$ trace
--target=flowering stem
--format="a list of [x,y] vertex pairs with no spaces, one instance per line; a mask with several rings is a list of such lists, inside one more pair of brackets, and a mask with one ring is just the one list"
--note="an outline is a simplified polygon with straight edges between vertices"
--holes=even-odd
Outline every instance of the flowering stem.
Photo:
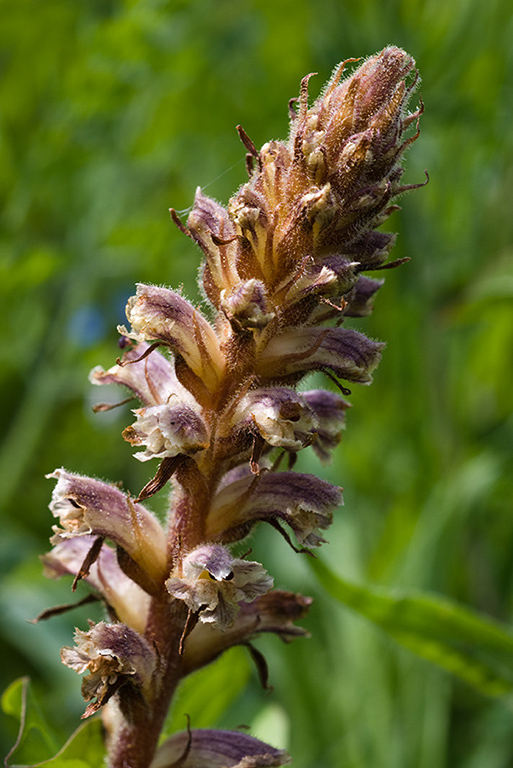
[[120,691],[118,705],[123,716],[122,723],[118,730],[113,736],[110,748],[110,768],[147,768],[150,764],[173,696],[180,679],[179,668],[181,662],[179,649],[183,632],[187,618],[187,611],[184,605],[178,601],[169,601],[166,593],[152,601],[146,635],[159,651],[159,656],[162,663],[160,687],[150,707],[143,701],[132,696],[124,697]]
[[[272,588],[273,580],[260,563],[235,557],[229,549],[263,520],[278,530],[297,553],[319,546],[342,499],[341,489],[313,475],[290,471],[299,451],[310,446],[324,463],[340,440],[348,404],[339,393],[321,390],[297,391],[297,384],[311,372],[324,372],[344,395],[351,393],[337,381],[370,384],[384,345],[342,325],[345,319],[369,315],[380,282],[361,273],[399,265],[386,262],[396,236],[377,230],[396,208],[390,200],[413,187],[401,184],[403,153],[419,134],[404,135],[419,119],[423,106],[408,114],[406,106],[418,79],[413,58],[392,46],[364,62],[347,80],[340,79],[346,62],[339,66],[319,99],[308,108],[308,76],[302,80],[297,111],[291,106],[291,130],[288,142],[269,141],[259,152],[242,128],[238,131],[247,150],[248,179],[225,208],[198,191],[186,227],[172,211],[173,221],[203,249],[202,288],[214,315],[213,323],[179,293],[159,286],[139,285],[125,308],[130,328],[120,327],[123,356],[112,369],[92,371],[93,384],[123,384],[140,402],[135,422],[123,430],[123,438],[141,450],[135,454],[140,461],[159,460],[159,468],[135,500],[116,486],[56,469],[51,511],[60,520],[44,563],[48,576],[77,575],[103,596],[111,619],[76,633],[76,647],[61,650],[63,662],[85,676],[82,686],[87,716],[105,706],[111,768],[282,766],[290,761],[286,753],[242,734],[198,730],[174,735],[157,748],[159,737],[175,688],[186,675],[208,664],[233,645],[245,644],[262,632],[274,632],[286,641],[305,632],[293,624],[307,612],[310,599]],[[143,503],[171,481],[173,505],[165,528]],[[289,470],[279,470],[283,455],[289,456]]]

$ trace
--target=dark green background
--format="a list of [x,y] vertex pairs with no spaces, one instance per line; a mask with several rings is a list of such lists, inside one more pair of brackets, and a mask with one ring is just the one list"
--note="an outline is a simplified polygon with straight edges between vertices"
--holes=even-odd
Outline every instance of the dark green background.
[[[138,281],[184,287],[191,301],[199,298],[195,280],[201,255],[169,221],[168,207],[187,212],[197,185],[223,203],[245,178],[243,154],[234,126],[241,123],[257,145],[288,134],[287,104],[306,72],[319,72],[309,85],[314,97],[341,58],[370,55],[390,43],[405,47],[418,61],[425,105],[421,136],[407,156],[405,180],[420,183],[429,169],[430,185],[406,197],[389,224],[399,235],[394,257],[409,256],[412,262],[388,275],[372,316],[356,326],[388,345],[372,386],[354,389],[344,442],[327,470],[308,457],[301,465],[345,487],[345,502],[322,553],[337,571],[356,581],[436,590],[508,622],[511,616],[513,525],[512,505],[513,243],[513,12],[505,0],[341,0],[228,0],[183,2],[100,0],[0,0],[0,191],[2,202],[0,245],[2,436],[0,459],[1,688],[21,674],[31,674],[53,718],[69,733],[80,717],[79,679],[59,663],[58,648],[71,642],[72,626],[86,627],[87,610],[35,626],[25,622],[46,607],[70,599],[69,585],[44,581],[37,555],[46,550],[52,520],[47,508],[52,486],[43,476],[58,466],[116,481],[136,493],[149,477],[149,467],[136,462],[119,432],[131,421],[127,410],[93,416],[88,373],[95,364],[112,365],[117,354],[115,324],[124,321],[124,303]],[[275,739],[290,747],[296,768],[504,768],[513,765],[513,712],[509,701],[488,700],[408,653],[322,594],[304,561],[270,530],[254,540],[254,552],[275,576],[277,585],[317,597],[307,624],[313,637],[285,648],[271,637],[258,645],[268,655],[274,692],[265,696],[253,675],[246,692],[213,723],[229,726],[275,719]],[[12,743],[14,723],[5,718],[5,744]],[[162,511],[164,498],[155,498],[153,507]],[[215,692],[205,692],[205,712]]]

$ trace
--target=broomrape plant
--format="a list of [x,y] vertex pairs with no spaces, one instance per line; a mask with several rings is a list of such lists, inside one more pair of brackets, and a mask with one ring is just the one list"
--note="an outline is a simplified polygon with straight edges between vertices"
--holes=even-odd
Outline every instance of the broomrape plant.
[[[272,525],[297,552],[306,553],[322,544],[334,512],[342,503],[341,489],[315,476],[292,471],[297,452],[310,446],[324,462],[341,438],[349,392],[337,379],[368,385],[384,345],[342,325],[345,319],[369,315],[374,295],[383,282],[361,274],[395,266],[404,261],[387,262],[395,236],[377,229],[397,207],[392,200],[412,186],[401,184],[403,151],[417,138],[416,125],[423,106],[408,113],[406,105],[419,80],[412,57],[392,46],[364,62],[349,78],[341,79],[347,61],[340,65],[313,106],[308,107],[308,76],[302,80],[299,98],[290,101],[291,130],[288,142],[270,141],[259,152],[242,128],[237,128],[245,149],[249,178],[224,208],[198,190],[186,224],[171,210],[173,221],[204,251],[201,284],[212,311],[210,319],[178,293],[164,287],[140,284],[125,308],[129,326],[120,328],[122,356],[110,370],[94,369],[90,379],[97,385],[117,383],[141,402],[122,436],[135,447],[137,460],[159,463],[154,475],[135,498],[111,484],[58,469],[51,476],[56,483],[50,508],[56,520],[51,551],[43,558],[47,576],[73,575],[86,581],[105,603],[108,619],[76,631],[74,647],[62,648],[62,663],[85,675],[82,685],[86,717],[102,710],[111,768],[193,768],[281,766],[291,762],[287,754],[243,733],[187,729],[157,746],[164,720],[178,683],[231,647],[272,631],[286,641],[307,633],[294,624],[308,612],[310,598],[273,588],[273,579],[261,564],[231,551],[260,521]],[[164,527],[143,503],[170,482],[172,486],[168,519]],[[318,371],[338,385],[339,393],[319,389],[298,392],[296,387],[308,373]]]

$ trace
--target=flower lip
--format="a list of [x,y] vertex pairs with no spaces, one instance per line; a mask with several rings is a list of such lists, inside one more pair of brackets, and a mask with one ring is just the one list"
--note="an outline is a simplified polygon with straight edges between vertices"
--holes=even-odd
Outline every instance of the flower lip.
[[124,438],[133,445],[146,445],[145,451],[134,454],[140,461],[146,461],[154,457],[161,458],[169,458],[182,454],[190,455],[204,449],[208,446],[208,432],[206,424],[198,413],[187,405],[181,404],[176,405],[171,404],[154,406],[133,410],[138,419],[135,424],[125,429],[123,433]]
[[282,447],[291,451],[297,451],[311,444],[316,438],[316,422],[314,414],[300,394],[287,387],[266,387],[252,390],[243,398],[233,418],[234,429],[244,428],[259,434],[271,447]]
[[198,613],[201,621],[210,622],[222,629],[232,626],[239,610],[239,603],[253,600],[271,589],[273,581],[260,563],[234,558],[228,550],[218,544],[201,546],[189,553],[182,563],[181,574],[176,570],[166,582],[166,587],[172,596],[185,602],[191,611]]

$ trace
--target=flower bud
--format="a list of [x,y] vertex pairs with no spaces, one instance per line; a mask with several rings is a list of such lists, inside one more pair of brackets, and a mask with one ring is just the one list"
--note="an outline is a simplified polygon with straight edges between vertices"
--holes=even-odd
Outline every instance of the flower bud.
[[221,307],[232,324],[236,324],[245,329],[263,329],[275,316],[275,312],[270,310],[268,297],[264,284],[260,281],[252,279],[240,283],[229,293],[225,288],[221,293]]
[[213,200],[203,195],[201,190],[198,186],[195,197],[194,205],[187,221],[189,235],[199,244],[206,258],[206,262],[203,272],[203,286],[208,297],[216,308],[220,308],[220,297],[223,291],[229,292],[237,286],[241,279],[236,268],[236,257],[237,251],[235,226],[225,208]]

